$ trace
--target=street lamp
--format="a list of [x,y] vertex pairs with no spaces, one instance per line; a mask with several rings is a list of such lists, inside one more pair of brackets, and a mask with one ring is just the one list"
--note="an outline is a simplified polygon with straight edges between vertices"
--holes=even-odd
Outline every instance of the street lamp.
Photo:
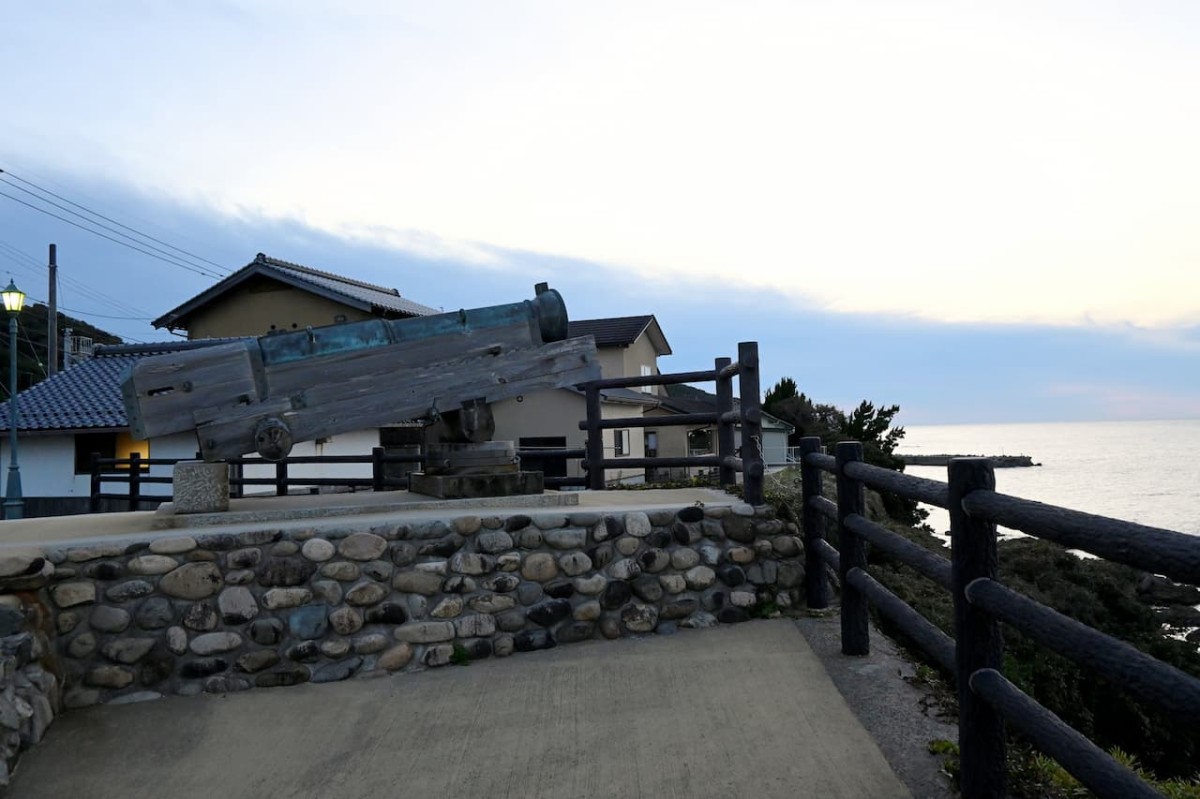
[[18,434],[17,361],[17,319],[24,305],[26,295],[18,289],[10,277],[10,283],[0,294],[4,307],[9,317],[10,378],[9,382],[10,392],[9,406],[10,460],[4,504],[4,519],[23,519],[23,503],[21,481],[18,460]]

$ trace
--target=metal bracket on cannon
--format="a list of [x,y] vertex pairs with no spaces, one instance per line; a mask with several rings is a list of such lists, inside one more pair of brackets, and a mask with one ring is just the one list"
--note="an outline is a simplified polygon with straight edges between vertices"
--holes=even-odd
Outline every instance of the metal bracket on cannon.
[[410,491],[443,499],[541,494],[544,489],[544,474],[539,471],[521,471],[513,442],[490,440],[496,429],[490,405],[482,397],[463,403],[462,409],[442,415],[437,425],[438,443],[428,444],[424,472],[410,474]]

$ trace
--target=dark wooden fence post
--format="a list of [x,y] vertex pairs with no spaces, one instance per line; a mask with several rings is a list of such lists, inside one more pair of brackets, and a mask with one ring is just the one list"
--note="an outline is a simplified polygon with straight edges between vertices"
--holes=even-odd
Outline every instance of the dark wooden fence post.
[[372,450],[372,491],[376,492],[380,492],[384,490],[384,468],[383,457],[385,451],[383,447],[374,447]]
[[275,468],[275,488],[277,496],[285,496],[288,492],[288,469],[286,459],[276,463]]
[[96,513],[100,512],[100,496],[102,485],[100,462],[101,457],[99,453],[92,453],[90,459],[90,486],[89,513]]
[[825,563],[817,549],[817,542],[824,538],[825,518],[812,507],[810,500],[823,494],[821,469],[806,462],[806,456],[811,453],[820,453],[821,441],[819,437],[805,437],[800,440],[802,488],[802,524],[805,546],[805,583],[807,607],[811,609],[823,609],[828,606],[829,592]]
[[591,490],[605,490],[605,470],[601,465],[604,455],[602,432],[599,426],[601,415],[601,397],[599,388],[591,384],[586,384],[586,415],[587,438],[586,445],[587,455],[588,485]]
[[128,510],[133,511],[138,510],[140,506],[141,468],[140,462],[141,458],[140,453],[131,451],[128,466],[129,470],[128,475]]
[[732,376],[722,376],[722,371],[731,365],[732,361],[729,357],[715,358],[714,366],[717,376],[715,389],[716,395],[716,410],[718,417],[716,428],[716,452],[721,461],[719,469],[719,483],[722,487],[736,484],[736,471],[732,466],[725,463],[725,459],[735,455],[735,424],[725,416],[733,411],[733,383]]
[[848,477],[845,473],[846,463],[863,461],[863,445],[858,442],[839,442],[836,448],[840,565],[840,578],[842,595],[841,612],[842,653],[846,655],[869,655],[868,600],[848,582],[846,575],[854,567],[865,570],[867,565],[864,542],[846,526],[845,519],[852,514],[863,515],[864,507],[864,489],[861,483]]
[[997,567],[996,528],[994,523],[969,516],[963,509],[962,499],[976,489],[992,490],[996,487],[993,468],[988,458],[954,458],[948,464],[948,505],[951,527],[951,565],[955,616],[956,664],[959,708],[960,788],[963,799],[1001,799],[1006,796],[1006,750],[1002,718],[969,688],[970,677],[978,670],[988,668],[1002,671],[1003,646],[999,623],[983,609],[972,607],[966,596],[966,586],[979,577],[995,579]]
[[742,424],[742,455],[744,500],[751,505],[760,505],[764,503],[763,478],[765,471],[765,460],[763,451],[761,402],[758,349],[757,342],[740,342],[738,348],[740,404]]

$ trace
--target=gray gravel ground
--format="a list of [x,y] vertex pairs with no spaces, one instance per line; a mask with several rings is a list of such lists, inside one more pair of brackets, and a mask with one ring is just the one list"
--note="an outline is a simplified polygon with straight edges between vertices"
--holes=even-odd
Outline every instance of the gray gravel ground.
[[938,718],[931,690],[906,680],[915,674],[915,666],[899,652],[895,643],[872,627],[870,641],[871,654],[864,657],[843,656],[840,651],[840,618],[835,613],[824,617],[808,617],[795,620],[796,625],[825,667],[829,676],[852,710],[880,748],[889,764],[917,799],[948,799],[959,796],[941,770],[941,759],[927,752],[928,742],[935,739],[957,740],[957,725],[954,719]]

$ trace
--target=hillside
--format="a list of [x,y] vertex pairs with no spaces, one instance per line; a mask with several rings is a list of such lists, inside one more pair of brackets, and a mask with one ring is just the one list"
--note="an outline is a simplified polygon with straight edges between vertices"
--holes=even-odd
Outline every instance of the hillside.
[[[44,379],[47,375],[46,361],[48,352],[47,329],[49,310],[46,305],[34,303],[27,306],[20,314],[17,350],[18,362],[18,388],[23,390]],[[121,339],[84,321],[60,313],[58,315],[58,333],[60,348],[59,362],[61,366],[61,338],[66,327],[73,328],[74,335],[91,337],[97,344],[122,344]],[[0,399],[8,399],[8,387],[9,339],[6,319],[0,334],[0,366],[3,370],[0,382]]]

